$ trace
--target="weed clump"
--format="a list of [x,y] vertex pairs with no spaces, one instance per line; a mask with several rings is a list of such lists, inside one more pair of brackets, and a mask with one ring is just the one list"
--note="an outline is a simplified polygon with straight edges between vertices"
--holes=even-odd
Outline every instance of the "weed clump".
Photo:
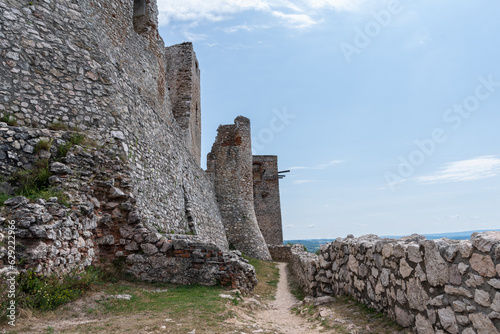
[[4,114],[2,118],[0,118],[0,121],[6,123],[10,126],[17,126],[17,121],[15,117],[11,115],[7,114]]

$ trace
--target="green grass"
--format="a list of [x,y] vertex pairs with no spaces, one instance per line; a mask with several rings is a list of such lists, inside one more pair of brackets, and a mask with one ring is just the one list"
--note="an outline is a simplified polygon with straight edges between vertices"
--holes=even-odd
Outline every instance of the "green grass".
[[72,134],[67,143],[63,145],[59,145],[57,153],[58,158],[62,158],[66,156],[70,149],[75,145],[79,145],[85,141],[85,136],[81,134]]
[[49,125],[49,129],[54,131],[67,130],[69,129],[69,126],[61,122],[56,122]]
[[49,170],[49,163],[48,159],[41,159],[36,162],[34,166],[30,169],[17,171],[11,177],[11,181],[19,186],[19,195],[24,195],[30,192],[34,191],[38,191],[44,189],[48,187],[48,180],[52,173]]
[[266,299],[274,300],[280,275],[279,274],[279,269],[276,263],[263,261],[243,256],[244,258],[248,260],[250,264],[254,266],[257,274],[257,279],[259,283],[255,288],[254,293]]
[[50,140],[43,139],[45,140],[41,140],[36,144],[34,152],[37,153],[43,150],[49,151],[52,144],[52,139]]
[[6,123],[10,126],[17,126],[17,121],[15,117],[11,115],[7,114],[4,114],[0,119],[1,122],[5,122]]
[[153,311],[158,313],[168,308],[168,313],[174,316],[182,317],[183,314],[195,312],[201,314],[208,313],[210,317],[225,310],[224,304],[219,303],[222,298],[218,296],[226,290],[220,287],[211,287],[194,285],[190,286],[180,286],[174,287],[168,284],[160,285],[155,285],[161,289],[167,289],[166,292],[145,291],[137,287],[113,284],[105,292],[112,295],[123,294],[129,294],[133,297],[129,300],[110,299],[101,303],[106,311],[114,314]]
[[8,199],[14,197],[8,194],[2,193],[0,193],[0,206],[3,206],[5,201],[8,200]]
[[[16,292],[15,296],[16,304],[19,309],[48,311],[54,309],[79,297],[94,284],[102,284],[109,276],[101,271],[93,267],[89,267],[84,271],[67,274],[60,277],[55,275],[47,276],[42,276],[31,270],[25,272],[21,272],[16,278]],[[10,302],[6,293],[0,293],[0,304],[2,310],[6,310],[6,305]],[[1,317],[5,320],[5,313],[1,313]],[[3,277],[1,285],[6,285]]]
[[290,269],[289,264],[287,267],[287,275],[289,287],[292,294],[297,300],[302,301],[306,296],[296,277],[293,275]]

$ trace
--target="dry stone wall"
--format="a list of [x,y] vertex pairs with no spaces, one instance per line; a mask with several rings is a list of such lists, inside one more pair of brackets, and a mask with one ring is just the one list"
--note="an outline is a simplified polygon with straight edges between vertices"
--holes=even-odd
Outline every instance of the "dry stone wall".
[[371,235],[355,238],[338,239],[333,243],[320,246],[320,257],[316,259],[300,253],[299,248],[292,252],[292,267],[297,266],[296,272],[303,272],[306,279],[303,285],[314,296],[348,294],[369,306],[388,314],[403,326],[412,328],[416,333],[485,333],[492,334],[500,332],[500,232],[488,232],[473,235],[471,240],[457,241],[442,239],[434,241],[417,235],[400,239],[384,239]]

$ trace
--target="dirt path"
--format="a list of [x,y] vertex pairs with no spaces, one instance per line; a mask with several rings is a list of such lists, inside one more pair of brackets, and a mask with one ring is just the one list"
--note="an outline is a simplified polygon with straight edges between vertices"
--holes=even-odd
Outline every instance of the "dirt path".
[[319,330],[311,328],[312,326],[306,319],[291,313],[290,308],[299,301],[290,293],[288,282],[288,278],[286,270],[287,263],[280,263],[278,264],[280,275],[279,282],[277,288],[276,299],[270,305],[270,309],[266,310],[258,311],[255,316],[256,320],[262,327],[271,329],[279,333],[293,334],[316,333],[321,333]]

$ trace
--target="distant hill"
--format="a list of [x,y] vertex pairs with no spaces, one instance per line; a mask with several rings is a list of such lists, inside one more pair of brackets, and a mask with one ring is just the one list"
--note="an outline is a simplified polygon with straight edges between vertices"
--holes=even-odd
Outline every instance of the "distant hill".
[[[446,238],[456,240],[465,240],[470,239],[471,235],[476,232],[496,231],[500,231],[500,229],[491,229],[487,230],[478,230],[459,232],[453,232],[433,234],[423,234],[427,239],[432,240],[443,238]],[[336,239],[307,239],[303,240],[285,240],[284,243],[285,245],[289,243],[294,244],[301,244],[305,246],[309,252],[314,253],[319,249],[320,245],[333,242]],[[398,239],[404,236],[380,236],[383,238],[391,238]]]

